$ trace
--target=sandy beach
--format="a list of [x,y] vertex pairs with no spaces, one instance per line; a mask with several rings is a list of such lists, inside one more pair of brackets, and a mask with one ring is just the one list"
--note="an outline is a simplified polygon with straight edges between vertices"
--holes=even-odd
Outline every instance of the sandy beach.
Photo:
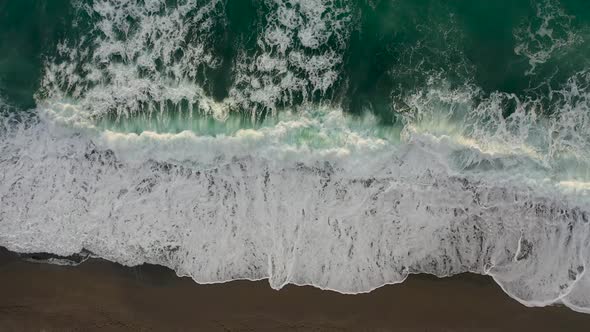
[[590,325],[590,315],[580,314],[563,307],[527,308],[511,299],[487,276],[465,275],[442,279],[426,276],[413,276],[403,284],[383,287],[367,294],[347,295],[306,287],[289,286],[280,291],[272,290],[266,281],[237,281],[224,284],[200,285],[188,278],[180,278],[168,269],[156,266],[125,267],[102,260],[90,260],[76,267],[61,266],[29,262],[15,254],[1,250],[0,266],[0,331],[303,331],[586,331]]

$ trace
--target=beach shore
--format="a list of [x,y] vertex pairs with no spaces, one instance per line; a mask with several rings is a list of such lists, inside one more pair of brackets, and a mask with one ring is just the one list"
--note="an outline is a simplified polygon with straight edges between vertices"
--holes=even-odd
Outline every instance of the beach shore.
[[528,308],[511,299],[488,277],[467,274],[445,279],[419,275],[411,276],[404,284],[385,286],[367,294],[349,295],[308,287],[288,286],[280,291],[272,290],[266,281],[236,281],[223,284],[200,285],[188,278],[179,278],[170,269],[147,265],[131,268],[97,259],[91,259],[76,267],[27,262],[20,256],[2,249],[0,255],[0,331],[266,331],[587,331],[590,327],[590,315],[577,313],[563,307]]

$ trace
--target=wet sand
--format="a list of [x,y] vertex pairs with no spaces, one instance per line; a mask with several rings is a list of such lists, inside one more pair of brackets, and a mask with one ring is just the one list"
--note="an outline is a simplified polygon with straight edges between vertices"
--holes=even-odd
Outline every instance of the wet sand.
[[0,249],[0,331],[259,331],[515,331],[590,331],[590,315],[580,314],[563,307],[528,308],[511,299],[487,276],[465,275],[442,279],[426,276],[413,276],[403,284],[383,287],[368,294],[348,295],[306,287],[289,286],[280,291],[272,290],[266,281],[253,282],[239,281],[214,285],[199,285],[188,278],[180,278],[166,268],[146,265],[141,267],[129,268],[101,260],[90,260],[77,267],[60,266],[27,262],[15,254]]

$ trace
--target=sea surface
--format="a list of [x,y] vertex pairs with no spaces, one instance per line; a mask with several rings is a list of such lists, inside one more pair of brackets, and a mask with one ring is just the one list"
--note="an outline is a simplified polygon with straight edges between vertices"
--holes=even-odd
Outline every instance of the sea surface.
[[67,257],[84,252],[126,265],[148,263],[166,266],[201,283],[218,283],[237,279],[266,280],[277,290],[288,284],[305,285],[347,293],[365,293],[383,285],[402,282],[411,274],[426,273],[442,277],[468,272],[492,276],[508,295],[529,307],[561,303],[577,311],[590,312],[590,180],[590,0],[4,0],[0,2],[0,246],[22,253],[43,252]]

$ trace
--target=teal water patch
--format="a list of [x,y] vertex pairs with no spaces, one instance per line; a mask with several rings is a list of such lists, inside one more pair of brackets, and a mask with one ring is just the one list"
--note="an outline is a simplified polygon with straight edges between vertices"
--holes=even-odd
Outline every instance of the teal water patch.
[[99,118],[97,122],[97,127],[106,130],[124,133],[131,133],[140,134],[145,131],[150,131],[158,133],[169,133],[176,134],[186,131],[191,131],[201,135],[215,136],[220,135],[230,135],[241,129],[251,129],[260,128],[263,124],[257,125],[251,122],[249,117],[238,114],[232,114],[226,119],[220,120],[211,115],[203,114],[198,111],[178,111],[177,109],[158,113],[146,113],[129,116],[118,117],[112,114]]
[[261,121],[254,123],[249,117],[236,113],[229,114],[227,118],[219,119],[210,114],[203,114],[198,111],[189,112],[167,111],[156,114],[144,114],[118,118],[111,116],[102,117],[96,120],[95,126],[100,131],[107,131],[118,134],[131,134],[140,135],[146,132],[151,132],[156,134],[173,135],[181,134],[188,131],[202,138],[213,138],[236,137],[247,131],[276,136],[277,140],[286,145],[297,147],[305,147],[315,150],[338,148],[347,144],[351,137],[381,141],[385,143],[399,143],[402,126],[390,126],[379,124],[373,116],[356,116],[344,114],[339,110],[332,110],[324,107],[299,111],[285,111],[274,117],[268,117]]

